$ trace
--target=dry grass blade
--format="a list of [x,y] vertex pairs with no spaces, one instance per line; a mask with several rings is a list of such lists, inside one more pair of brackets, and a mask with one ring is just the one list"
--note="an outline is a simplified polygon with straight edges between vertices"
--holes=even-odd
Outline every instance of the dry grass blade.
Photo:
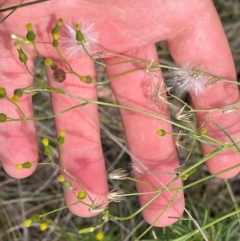
[[[16,9],[32,5],[48,1],[51,1],[49,0],[41,0],[31,1],[27,1],[21,0],[19,4],[11,6],[11,5],[5,8],[0,8],[0,12],[3,12],[13,10],[15,11]],[[0,6],[1,7],[4,5]]]
[[0,20],[0,24],[2,23],[11,15],[19,8],[25,7],[28,6],[35,4],[42,3],[42,2],[51,1],[49,0],[42,0],[32,1],[28,2],[30,1],[24,3],[24,0],[21,0],[19,4],[11,6],[10,4],[8,7],[2,8],[3,5],[4,7],[4,2],[1,6],[0,4],[0,13],[2,12],[11,11],[11,12],[7,14],[4,18]]

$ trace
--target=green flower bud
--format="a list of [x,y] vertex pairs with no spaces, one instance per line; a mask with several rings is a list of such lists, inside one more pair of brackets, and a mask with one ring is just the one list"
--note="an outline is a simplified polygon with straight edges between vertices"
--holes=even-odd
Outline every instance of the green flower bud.
[[21,89],[15,89],[14,91],[14,95],[18,96],[19,98],[23,96],[23,90]]
[[86,76],[85,77],[85,83],[89,84],[92,83],[92,77],[88,75]]
[[35,33],[33,31],[33,27],[31,23],[28,23],[26,26],[26,27],[28,31],[26,37],[27,40],[31,42],[34,42],[36,37]]
[[58,40],[56,40],[54,39],[52,43],[52,46],[56,48],[59,46]]
[[59,45],[58,41],[59,37],[59,35],[60,34],[56,33],[54,34],[53,35],[53,41],[52,46],[54,47],[58,47]]
[[0,113],[0,122],[4,122],[8,119],[7,118],[6,114],[2,113]]
[[58,22],[54,28],[53,28],[51,32],[52,34],[53,35],[57,33],[58,34],[60,30],[60,26],[62,25],[63,21],[63,20],[61,17],[58,21]]
[[6,96],[6,89],[4,87],[0,87],[0,98],[5,98]]
[[52,151],[51,147],[47,145],[48,146],[44,146],[44,154],[47,155],[51,155]]
[[30,162],[26,162],[22,164],[22,168],[24,168],[28,169],[32,167],[32,163]]
[[50,68],[54,71],[58,69],[58,65],[57,64],[53,62],[50,66]]
[[88,75],[86,76],[80,76],[80,81],[81,81],[88,84],[92,83],[92,77]]
[[72,189],[72,185],[69,181],[65,180],[62,182],[64,188],[67,189]]
[[76,40],[79,42],[83,42],[84,40],[84,36],[81,31],[80,29],[80,25],[78,24],[75,25],[76,35]]
[[39,222],[40,218],[41,217],[37,214],[33,214],[30,219],[32,222],[37,223]]
[[57,140],[58,144],[60,144],[60,145],[64,144],[64,137],[59,136]]
[[12,99],[11,97],[12,102],[17,103],[19,100],[19,96],[15,95],[13,95]]
[[183,181],[187,180],[189,176],[196,172],[196,168],[193,168],[193,169],[189,171],[183,175],[181,176],[182,180],[185,180]]
[[27,55],[25,54],[20,45],[18,42],[15,42],[14,46],[15,46],[18,52],[19,56],[19,58],[20,62],[25,63],[25,65],[28,59]]
[[160,129],[155,133],[159,136],[165,136],[166,135],[166,131],[164,129]]

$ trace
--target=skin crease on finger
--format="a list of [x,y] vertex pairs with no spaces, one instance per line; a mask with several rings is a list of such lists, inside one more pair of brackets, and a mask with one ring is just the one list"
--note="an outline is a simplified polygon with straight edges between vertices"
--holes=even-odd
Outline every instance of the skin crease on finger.
[[[38,5],[37,12],[35,6],[19,9],[0,26],[1,35],[0,40],[0,47],[2,59],[10,62],[11,66],[0,67],[1,76],[4,76],[13,69],[17,72],[24,72],[16,57],[16,50],[12,48],[12,42],[7,38],[5,33],[14,33],[18,35],[25,35],[25,23],[33,22],[39,40],[50,40],[50,35],[45,33],[50,31],[59,17],[66,21],[74,23],[83,20],[95,24],[95,28],[99,30],[99,43],[113,52],[119,53],[142,47],[150,43],[168,39],[169,48],[176,62],[181,66],[188,61],[194,64],[199,60],[190,54],[201,42],[197,42],[196,38],[187,32],[193,22],[199,23],[199,15],[210,10],[216,25],[221,33],[219,38],[224,40],[220,48],[224,47],[224,51],[217,50],[213,53],[215,57],[217,52],[222,52],[227,61],[230,57],[224,55],[230,51],[223,46],[227,46],[223,31],[219,27],[218,19],[210,1],[191,1],[191,7],[188,0],[180,1],[142,1],[134,2],[135,6],[129,5],[128,1],[109,1],[82,1],[78,6],[78,1],[67,1],[54,0]],[[85,179],[90,184],[92,174],[97,174],[100,181],[93,181],[88,188],[92,194],[106,201],[107,185],[105,178],[105,170],[103,158],[100,148],[98,128],[95,122],[91,122],[86,129],[89,136],[96,135],[95,141],[84,142],[85,135],[78,123],[83,117],[85,111],[91,114],[91,118],[97,120],[97,114],[96,107],[92,106],[82,111],[72,111],[72,115],[77,116],[68,125],[70,117],[68,116],[56,119],[56,125],[58,130],[64,129],[68,132],[73,134],[69,136],[69,146],[63,151],[62,156],[69,155],[67,163],[69,170],[76,170],[76,160],[84,159],[88,166]],[[26,157],[36,162],[36,149],[28,147],[29,143],[36,143],[33,124],[28,122],[24,128],[31,131],[31,135],[24,139],[15,139],[15,146],[19,148],[19,158],[15,160],[15,153],[8,153],[4,150],[10,146],[10,142],[13,132],[18,132],[22,124],[18,123],[10,131],[7,127],[6,135],[0,138],[1,149],[1,157],[5,170],[12,176],[21,178],[31,174],[34,169],[21,173],[16,173],[13,161],[24,162]],[[27,86],[31,81],[30,77],[16,76],[9,75],[9,79],[1,77],[1,85],[7,88],[11,93],[13,89],[12,85],[16,82],[21,83],[20,86]],[[92,64],[85,58],[74,60],[74,67],[82,74],[94,73]],[[67,78],[65,87],[80,93],[83,85],[77,84],[75,79]],[[67,98],[61,102],[55,101],[53,96],[54,111],[60,110],[64,103],[65,107],[73,105]],[[234,69],[230,60],[230,67],[223,63],[224,69],[228,69],[228,73],[216,72],[227,77],[233,78]],[[44,56],[57,57],[46,46],[39,46],[40,51]],[[86,209],[72,207],[73,212],[81,216],[91,216]],[[21,107],[25,110],[27,115],[33,115],[28,102],[20,101]],[[96,98],[95,88],[86,88],[84,94]],[[73,202],[73,197],[67,193],[66,198],[68,204]],[[229,103],[236,101],[237,91],[233,90],[233,96]],[[196,56],[200,57],[201,62],[206,54],[199,52]],[[73,130],[77,128],[79,136],[78,142]],[[97,162],[99,166],[98,174],[93,167]],[[80,174],[76,174],[80,181],[84,181]],[[84,148],[84,152],[79,153],[78,148]],[[199,98],[194,97],[197,101],[193,104],[200,103]],[[26,50],[28,54],[32,57],[32,51]],[[26,141],[26,150],[21,146]],[[90,160],[91,153],[94,153],[94,158]],[[204,28],[200,26],[197,33]],[[191,38],[190,42],[183,38]],[[84,147],[79,145],[79,143],[84,143]],[[78,166],[80,172],[83,166]],[[214,172],[215,168],[208,167]],[[165,226],[159,222],[158,226]],[[138,130],[143,133],[147,130]],[[20,19],[23,24],[18,24]],[[185,30],[179,34],[179,30]],[[203,150],[206,154],[209,150],[204,151],[204,146]],[[0,107],[1,112],[5,110]],[[192,30],[197,30],[192,26]],[[230,172],[229,176],[234,175]]]

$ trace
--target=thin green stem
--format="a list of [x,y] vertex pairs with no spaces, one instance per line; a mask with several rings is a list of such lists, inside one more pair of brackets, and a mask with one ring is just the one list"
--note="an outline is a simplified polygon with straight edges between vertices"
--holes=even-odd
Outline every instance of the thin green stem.
[[118,77],[122,77],[129,74],[134,73],[138,71],[145,69],[143,68],[136,68],[134,69],[133,69],[123,72],[120,74],[118,74],[114,76],[107,80],[99,82],[94,82],[94,84],[99,85],[109,83],[114,80],[120,78]]
[[66,205],[57,209],[55,209],[42,215],[40,215],[40,217],[44,217],[56,212],[63,210],[70,207],[79,203],[80,202],[75,202],[77,203],[73,203],[69,205]]
[[56,118],[56,117],[61,115],[67,112],[76,108],[84,106],[88,104],[88,102],[83,102],[85,103],[78,104],[62,111],[58,113],[51,115],[43,117],[25,117],[24,119],[18,118],[20,119],[10,118],[9,116],[9,121],[36,121],[49,119]]
[[34,76],[29,69],[27,65],[27,63],[24,63],[26,69],[29,74],[34,78]]
[[25,3],[22,3],[25,1],[23,0],[17,5],[2,9],[0,9],[0,12],[3,12],[13,10],[10,14],[12,14],[16,9],[28,6],[35,4],[42,3],[42,2],[51,1],[49,0],[38,0]]
[[238,151],[240,154],[240,150],[238,146],[228,132],[222,127],[217,123],[215,122],[212,123],[223,132],[231,141]]
[[[208,144],[214,143],[224,147],[236,153],[238,153],[236,149],[222,141],[216,140],[216,139],[204,134],[198,135],[200,134],[196,134],[196,131],[189,128],[178,123],[160,116],[149,112],[138,109],[128,106],[121,105],[113,103],[107,103],[100,101],[96,100],[92,100],[72,94],[68,92],[54,88],[49,86],[47,90],[45,89],[41,90],[34,90],[34,89],[31,91],[43,91],[52,92],[52,91],[56,92],[60,94],[64,94],[70,97],[84,101],[87,103],[97,104],[99,105],[123,109],[146,115],[158,119],[185,130],[188,131],[193,134],[192,137],[197,140],[204,143],[208,142]],[[25,120],[33,120],[33,118],[28,118]],[[55,117],[55,115],[54,114],[51,118]],[[62,112],[57,115],[64,113]],[[14,120],[13,118],[10,120]],[[66,112],[67,110],[63,111]],[[40,118],[43,119],[45,118]]]
[[7,100],[17,107],[17,108],[20,112],[23,117],[24,121],[27,117],[26,116],[18,104],[11,100],[10,98],[6,97],[5,97]]

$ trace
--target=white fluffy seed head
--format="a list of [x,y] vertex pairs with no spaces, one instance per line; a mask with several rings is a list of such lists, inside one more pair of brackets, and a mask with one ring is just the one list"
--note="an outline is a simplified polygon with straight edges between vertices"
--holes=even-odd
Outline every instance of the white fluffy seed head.
[[186,94],[190,92],[196,95],[198,95],[204,92],[205,86],[204,76],[201,73],[201,71],[197,70],[193,72],[190,68],[186,66],[181,69],[177,70],[173,70],[171,77],[165,80],[165,82],[168,87],[172,87],[171,92],[172,90],[173,94],[181,98],[185,96]]
[[96,48],[96,44],[98,44],[98,40],[99,34],[94,28],[94,24],[81,21],[80,24],[81,28],[80,29],[84,37],[84,39],[83,43],[78,42],[76,39],[76,31],[74,27],[75,24],[71,23],[64,23],[61,27],[61,29],[59,41],[60,47],[62,51],[68,58],[73,59],[81,57],[86,55],[86,53],[85,48],[89,54],[93,54],[97,51]]

